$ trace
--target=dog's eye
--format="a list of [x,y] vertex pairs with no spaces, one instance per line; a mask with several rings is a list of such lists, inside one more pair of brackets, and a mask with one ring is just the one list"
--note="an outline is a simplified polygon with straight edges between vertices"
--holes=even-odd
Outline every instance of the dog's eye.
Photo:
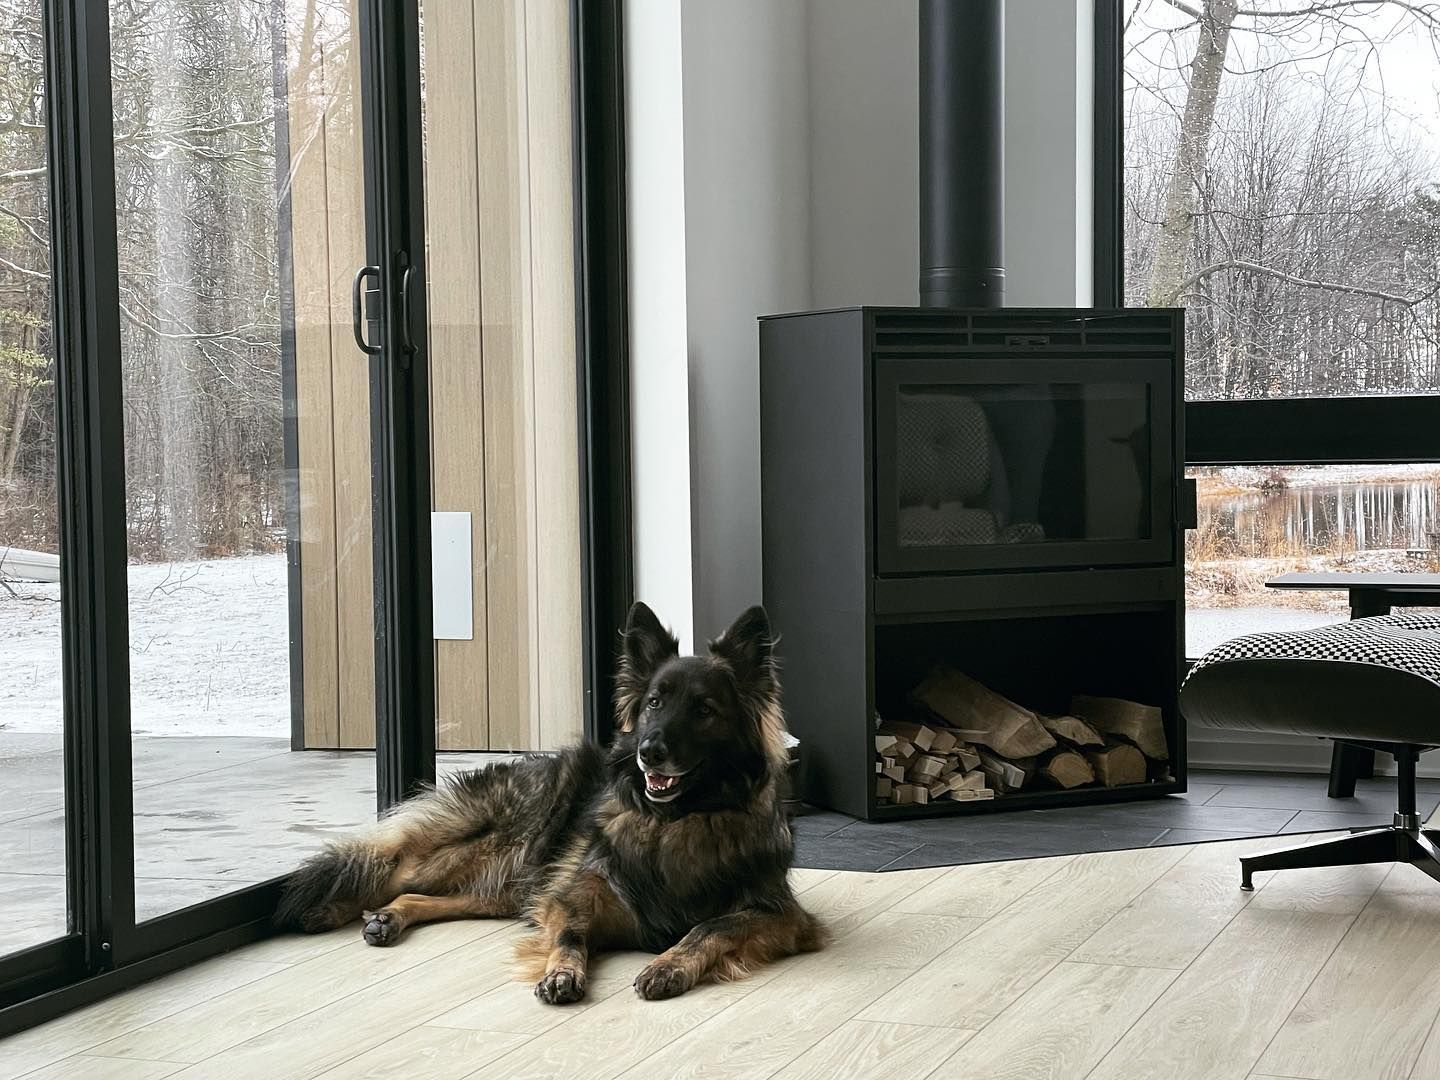
[[646,701],[646,708],[651,710],[660,708],[661,700],[658,695],[653,695]]
[[714,716],[714,711],[708,704],[702,703],[698,709],[698,716],[706,720]]

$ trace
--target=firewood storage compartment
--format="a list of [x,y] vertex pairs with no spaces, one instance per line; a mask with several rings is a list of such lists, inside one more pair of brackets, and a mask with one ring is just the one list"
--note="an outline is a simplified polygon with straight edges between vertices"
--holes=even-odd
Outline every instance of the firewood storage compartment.
[[1037,807],[1162,795],[1185,790],[1185,730],[1176,706],[1182,651],[1182,527],[1189,510],[1181,473],[1181,317],[1171,310],[900,309],[859,308],[762,319],[761,372],[764,599],[780,635],[787,720],[805,749],[801,788],[808,801],[868,819]]

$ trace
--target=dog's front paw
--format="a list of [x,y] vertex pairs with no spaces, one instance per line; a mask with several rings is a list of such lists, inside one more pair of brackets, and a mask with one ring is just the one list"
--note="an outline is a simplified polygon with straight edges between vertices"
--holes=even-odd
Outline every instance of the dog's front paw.
[[367,944],[375,946],[388,946],[394,944],[399,938],[404,928],[402,920],[392,911],[383,909],[373,912],[365,912],[363,919],[362,936]]
[[585,995],[585,981],[582,973],[569,968],[558,968],[549,972],[536,984],[535,995],[541,1001],[550,1004],[565,1004],[577,1002]]
[[635,980],[634,989],[639,996],[646,1000],[660,1000],[674,997],[684,993],[693,987],[694,980],[690,973],[683,968],[673,964],[656,960],[646,967]]

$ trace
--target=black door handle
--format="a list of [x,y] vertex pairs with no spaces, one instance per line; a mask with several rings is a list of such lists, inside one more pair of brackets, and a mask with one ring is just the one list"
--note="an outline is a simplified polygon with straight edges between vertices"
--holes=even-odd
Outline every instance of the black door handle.
[[352,287],[352,310],[354,338],[359,349],[367,355],[379,355],[382,351],[382,347],[367,343],[365,335],[365,325],[366,321],[364,298],[364,283],[367,277],[373,278],[374,284],[369,291],[373,294],[379,290],[379,266],[367,265],[358,269],[354,277]]
[[407,353],[412,353],[416,351],[413,333],[412,292],[415,266],[406,266],[401,276],[401,324],[402,346]]

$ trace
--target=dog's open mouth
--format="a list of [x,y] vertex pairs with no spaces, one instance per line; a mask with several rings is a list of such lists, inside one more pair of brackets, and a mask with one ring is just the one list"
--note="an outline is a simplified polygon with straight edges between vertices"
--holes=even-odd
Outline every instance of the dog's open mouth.
[[642,767],[645,783],[645,793],[647,798],[655,802],[669,802],[680,794],[684,774],[670,775],[649,770]]

